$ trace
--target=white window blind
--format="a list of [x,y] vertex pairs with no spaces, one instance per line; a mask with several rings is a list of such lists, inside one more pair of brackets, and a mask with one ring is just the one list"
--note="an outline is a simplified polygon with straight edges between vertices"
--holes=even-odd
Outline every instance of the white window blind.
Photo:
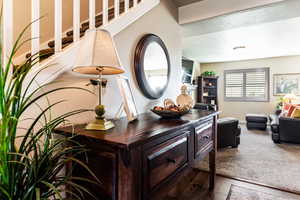
[[269,101],[269,68],[258,68],[256,69],[251,69],[229,70],[224,71],[225,100],[230,101]]
[[226,92],[226,97],[235,98],[239,98],[243,97],[243,84],[244,86],[243,77],[243,73],[229,73],[227,74],[226,75],[226,88],[225,86]]

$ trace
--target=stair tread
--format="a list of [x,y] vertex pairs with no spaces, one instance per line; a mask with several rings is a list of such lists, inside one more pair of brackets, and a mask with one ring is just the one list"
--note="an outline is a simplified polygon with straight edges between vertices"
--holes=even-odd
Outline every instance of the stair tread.
[[[48,49],[43,49],[39,51],[40,56],[45,57],[49,57],[51,53],[52,56],[54,53],[54,49],[52,48],[46,48]],[[27,53],[26,56],[27,59],[31,57],[31,53]]]
[[[74,36],[65,36],[67,37],[63,37],[62,40],[62,44],[64,47],[64,45],[72,43],[74,38],[72,37]],[[51,40],[53,41],[48,42],[48,47],[53,48],[55,47],[55,40]],[[85,32],[81,32],[83,33],[80,33],[80,37],[84,36]]]
[[[41,61],[53,55],[54,55],[55,51],[55,49],[53,48],[47,48],[45,49],[41,49],[39,52],[40,57],[40,61]],[[29,59],[31,57],[31,53],[27,53],[26,55],[26,59]],[[68,46],[71,43],[67,44],[66,44],[62,46],[62,49]]]
[[[42,48],[39,52],[40,57],[40,61],[44,60],[53,55],[54,55],[55,51],[54,49],[55,45],[55,40],[53,40],[49,42],[48,43],[49,48],[43,49]],[[73,43],[73,30],[66,32],[66,34],[67,36],[62,38],[62,48],[64,48],[70,44]],[[89,29],[89,21],[86,22],[81,24],[80,33],[80,37],[84,36],[85,32]],[[96,27],[100,27],[102,25],[103,21],[103,16],[104,15],[100,14],[95,17],[95,25]],[[115,7],[108,9],[108,19],[109,21],[113,19],[114,19],[114,11]],[[121,14],[125,12],[125,3],[123,0],[121,3],[120,1],[119,13]],[[130,0],[129,2],[129,6],[130,8],[133,7],[133,0]],[[31,57],[31,53],[26,54],[26,56],[27,59]],[[140,0],[137,1],[140,2]]]

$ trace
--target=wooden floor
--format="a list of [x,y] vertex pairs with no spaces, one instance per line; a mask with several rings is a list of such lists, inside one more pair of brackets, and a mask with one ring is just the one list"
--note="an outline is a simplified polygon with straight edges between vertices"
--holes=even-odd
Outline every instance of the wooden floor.
[[[242,181],[235,180],[228,178],[217,176],[216,182],[216,186],[214,190],[210,192],[208,189],[208,174],[204,172],[201,172],[195,169],[191,174],[182,181],[177,187],[172,190],[164,200],[226,200],[231,186],[232,184],[243,187],[247,188],[252,189],[277,196],[286,197],[291,199],[300,200],[300,195],[298,195],[274,189],[244,182]],[[242,196],[240,200],[244,200]]]

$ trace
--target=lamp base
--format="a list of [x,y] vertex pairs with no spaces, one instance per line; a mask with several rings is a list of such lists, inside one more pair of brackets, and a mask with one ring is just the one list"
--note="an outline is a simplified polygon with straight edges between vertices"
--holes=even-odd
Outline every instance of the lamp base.
[[85,128],[87,130],[108,130],[114,127],[115,127],[113,123],[112,122],[105,119],[96,119],[96,120],[88,124]]

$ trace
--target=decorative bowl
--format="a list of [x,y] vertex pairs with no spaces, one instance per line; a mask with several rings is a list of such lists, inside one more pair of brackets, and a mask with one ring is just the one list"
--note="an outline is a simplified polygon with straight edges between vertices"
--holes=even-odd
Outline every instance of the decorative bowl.
[[177,119],[188,113],[189,113],[190,110],[180,111],[182,112],[178,111],[164,110],[159,110],[151,109],[152,112],[158,115],[162,118],[169,119]]

